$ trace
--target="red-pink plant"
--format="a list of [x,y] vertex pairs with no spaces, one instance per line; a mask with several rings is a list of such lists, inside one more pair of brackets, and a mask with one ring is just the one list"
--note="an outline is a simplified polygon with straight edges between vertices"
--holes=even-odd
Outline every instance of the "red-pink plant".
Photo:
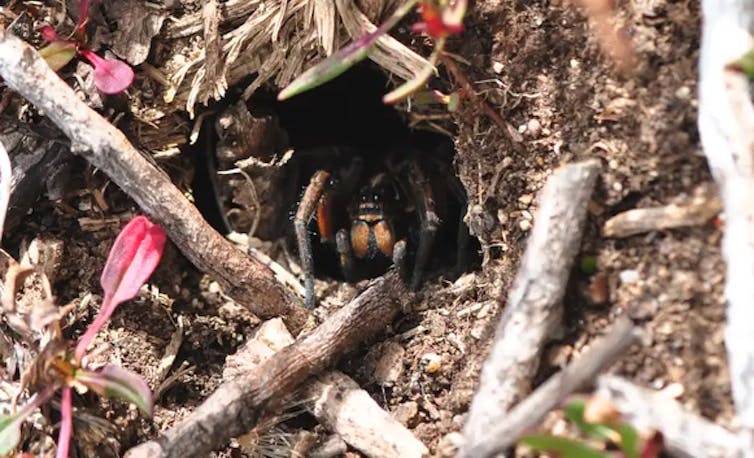
[[165,235],[160,227],[152,223],[145,216],[136,216],[122,231],[116,239],[100,278],[100,283],[105,294],[100,312],[81,338],[76,348],[74,356],[77,361],[81,360],[88,346],[99,331],[110,318],[112,314],[119,304],[134,297],[159,263],[166,239]]
[[77,55],[88,61],[94,68],[93,78],[96,88],[106,94],[116,94],[126,89],[132,84],[134,77],[133,69],[127,64],[117,59],[103,58],[86,47],[87,38],[85,29],[88,21],[88,15],[92,0],[81,0],[79,4],[79,16],[76,28],[69,38],[65,39],[59,37],[56,31],[49,25],[43,26],[40,30],[41,37],[49,44],[39,51],[54,71],[60,70]]
[[166,238],[162,229],[143,216],[137,216],[126,225],[114,242],[100,280],[104,293],[103,303],[98,314],[78,342],[72,359],[66,352],[51,351],[49,366],[56,370],[54,377],[48,380],[48,385],[15,415],[0,416],[0,457],[9,454],[16,446],[20,438],[20,424],[37,407],[49,400],[61,388],[61,421],[56,458],[67,458],[73,427],[72,387],[85,387],[103,396],[120,398],[136,404],[145,414],[151,416],[153,411],[153,398],[149,387],[141,377],[116,365],[109,364],[92,371],[81,364],[90,343],[110,318],[118,305],[134,297],[155,269],[161,258]]

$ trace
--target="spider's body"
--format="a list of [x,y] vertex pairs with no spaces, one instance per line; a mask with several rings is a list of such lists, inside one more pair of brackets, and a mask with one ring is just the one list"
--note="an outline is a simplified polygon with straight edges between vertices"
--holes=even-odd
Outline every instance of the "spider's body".
[[316,215],[316,225],[311,225],[318,234],[321,242],[335,249],[341,271],[347,282],[382,274],[393,264],[404,274],[408,241],[418,240],[418,246],[412,247],[413,267],[409,281],[410,287],[416,290],[421,282],[441,219],[442,209],[437,209],[436,188],[421,163],[416,153],[363,156],[353,153],[314,172],[299,203],[294,220],[296,238],[305,276],[306,305],[312,307],[315,301],[313,288],[314,266],[310,222]]

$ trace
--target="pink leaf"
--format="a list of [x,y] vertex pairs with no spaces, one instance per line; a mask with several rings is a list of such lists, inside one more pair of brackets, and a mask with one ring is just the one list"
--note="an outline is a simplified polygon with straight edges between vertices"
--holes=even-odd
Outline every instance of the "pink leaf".
[[63,387],[60,406],[61,412],[61,422],[58,439],[56,454],[56,458],[68,458],[69,456],[70,443],[73,429],[72,387]]
[[42,37],[45,42],[52,42],[58,40],[58,36],[56,32],[52,26],[48,25],[44,25],[39,30]]
[[123,91],[131,85],[134,79],[134,74],[133,70],[128,64],[116,59],[107,59],[101,57],[92,51],[87,49],[81,49],[80,54],[90,62],[94,68],[94,83],[98,90],[106,94],[115,94]]
[[105,294],[102,306],[98,315],[88,328],[76,347],[75,354],[76,359],[80,361],[89,345],[99,330],[103,327],[119,304],[134,297],[158,265],[161,258],[166,238],[164,231],[143,216],[137,216],[126,225],[116,239],[109,255],[101,276],[100,282]]

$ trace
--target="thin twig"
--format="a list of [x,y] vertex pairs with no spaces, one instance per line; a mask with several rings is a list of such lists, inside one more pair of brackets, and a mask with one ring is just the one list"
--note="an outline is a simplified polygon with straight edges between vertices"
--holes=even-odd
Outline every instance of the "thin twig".
[[35,50],[19,39],[4,31],[0,31],[0,75],[8,85],[26,98],[49,117],[70,139],[76,151],[104,172],[165,230],[169,237],[189,260],[216,279],[228,295],[260,317],[285,316],[291,329],[298,330],[306,320],[308,314],[294,297],[276,281],[271,271],[241,252],[209,226],[198,211],[156,166],[132,146],[122,133],[84,103],[50,68]]
[[490,431],[522,397],[530,391],[533,377],[538,367],[541,350],[553,332],[560,324],[562,316],[562,299],[575,256],[579,249],[587,207],[600,167],[599,160],[591,160],[566,166],[556,171],[548,180],[539,196],[540,206],[521,266],[509,295],[506,307],[499,323],[491,352],[483,367],[478,390],[473,400],[464,430],[465,444],[460,452],[459,457],[477,457],[472,451],[478,444],[485,443]]

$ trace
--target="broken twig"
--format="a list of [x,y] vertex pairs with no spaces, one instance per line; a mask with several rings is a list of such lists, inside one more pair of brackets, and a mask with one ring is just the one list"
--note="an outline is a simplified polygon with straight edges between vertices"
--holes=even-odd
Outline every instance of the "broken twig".
[[606,336],[591,345],[586,351],[564,369],[551,377],[539,387],[527,398],[515,406],[505,417],[500,419],[487,433],[482,442],[470,445],[467,456],[484,458],[501,453],[514,444],[526,431],[539,425],[544,416],[570,394],[592,381],[602,370],[612,364],[638,340],[638,330],[628,316],[619,317]]
[[560,324],[562,316],[562,299],[575,256],[579,249],[588,202],[593,190],[601,166],[598,160],[590,160],[562,167],[552,174],[540,194],[540,205],[521,265],[496,332],[495,340],[489,356],[482,369],[479,388],[472,402],[468,419],[464,428],[465,443],[459,457],[476,457],[471,452],[475,445],[484,442],[490,431],[510,409],[517,402],[531,390],[532,379],[538,368],[541,350],[553,332]]
[[[356,382],[346,375],[337,371],[332,371],[311,379],[299,390],[287,399],[284,404],[302,405],[313,414],[318,421],[353,447],[369,457],[380,458],[419,458],[428,453],[427,448],[404,426],[378,405],[367,392],[361,389]],[[274,355],[275,352],[293,343],[294,339],[280,319],[272,319],[262,324],[254,335],[238,352],[227,359],[223,377],[232,379],[253,370],[258,364]]]
[[621,238],[652,231],[700,225],[704,224],[721,212],[722,208],[722,202],[718,195],[705,195],[696,197],[686,204],[674,204],[658,207],[634,209],[623,212],[609,219],[603,227],[603,235],[607,237],[616,237]]
[[162,226],[170,238],[190,261],[216,279],[226,293],[260,317],[285,316],[293,329],[300,329],[306,319],[307,314],[298,301],[276,281],[271,271],[242,253],[209,226],[198,211],[159,169],[133,147],[122,133],[78,98],[74,91],[59,78],[33,48],[9,33],[0,30],[0,74],[8,86],[17,91],[48,116],[70,139],[78,153],[104,172],[122,189],[134,199],[141,209]]
[[222,446],[231,438],[245,433],[254,426],[266,410],[275,407],[284,395],[289,394],[310,376],[320,371],[357,343],[383,330],[395,317],[402,308],[401,298],[405,299],[408,295],[405,286],[396,273],[392,272],[374,282],[372,286],[350,303],[332,315],[309,335],[276,353],[250,372],[222,385],[183,422],[166,431],[156,440],[142,444],[130,450],[126,456],[133,458],[147,457],[180,458],[207,456],[208,452]]

